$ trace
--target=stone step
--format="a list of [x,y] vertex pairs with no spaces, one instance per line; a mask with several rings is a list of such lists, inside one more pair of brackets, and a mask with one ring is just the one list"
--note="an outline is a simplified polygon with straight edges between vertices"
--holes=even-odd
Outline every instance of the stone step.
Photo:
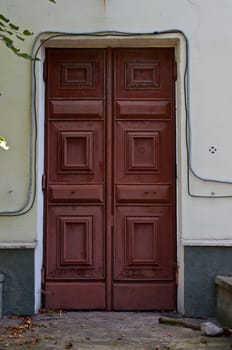
[[221,324],[224,327],[228,327],[232,328],[232,276],[216,276],[215,281],[217,292],[217,316],[218,320]]

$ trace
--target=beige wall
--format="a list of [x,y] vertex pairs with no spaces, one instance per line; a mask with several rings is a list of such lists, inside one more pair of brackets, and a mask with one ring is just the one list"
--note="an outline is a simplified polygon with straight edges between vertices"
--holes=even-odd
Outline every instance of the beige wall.
[[[198,176],[207,179],[232,182],[232,164],[231,159],[232,139],[231,135],[232,119],[232,91],[231,87],[232,75],[231,63],[232,51],[232,26],[231,22],[232,4],[231,0],[108,0],[104,11],[104,0],[57,0],[56,6],[45,0],[1,0],[1,11],[16,23],[33,30],[34,36],[29,38],[23,45],[23,51],[30,51],[36,36],[43,31],[83,32],[116,30],[142,33],[172,29],[182,30],[188,36],[190,48],[189,53],[191,136],[191,163]],[[27,199],[27,192],[29,184],[29,145],[31,78],[30,63],[16,57],[1,45],[0,88],[1,98],[0,133],[7,137],[10,147],[8,152],[0,152],[1,171],[0,192],[1,201],[0,211],[14,211],[24,206]],[[178,169],[178,226],[179,236],[183,238],[185,244],[232,244],[232,226],[231,222],[232,198],[192,198],[187,194],[186,173],[185,120],[183,90],[183,78],[185,47],[183,39],[179,36],[180,40],[176,50],[180,73],[177,85],[177,127]],[[37,208],[24,215],[16,217],[0,217],[0,241],[5,242],[24,241],[28,243],[37,239]],[[200,180],[191,175],[190,187],[193,194],[211,196],[232,195],[232,185]],[[43,118],[43,102],[41,90],[38,90],[38,104],[39,118]],[[42,125],[41,121],[39,130],[40,150],[40,160],[39,169],[42,173]],[[215,146],[218,150],[213,156],[209,151],[210,146]],[[38,66],[38,78],[41,76]]]

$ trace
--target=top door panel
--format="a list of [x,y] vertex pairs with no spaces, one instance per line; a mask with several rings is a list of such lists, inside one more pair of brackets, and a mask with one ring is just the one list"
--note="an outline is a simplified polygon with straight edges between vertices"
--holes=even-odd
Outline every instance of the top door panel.
[[49,97],[54,98],[104,98],[105,52],[104,50],[88,49],[68,49],[64,50],[60,49],[53,49],[48,51],[48,60],[49,64],[48,71],[48,76],[50,83],[48,87],[48,93]]
[[117,71],[116,96],[117,99],[124,98],[167,98],[171,96],[173,87],[171,82],[172,80],[172,68],[173,50],[172,48],[162,49],[153,48],[155,49],[148,49],[140,50],[138,55],[138,49],[119,49],[115,52],[116,58],[115,60],[116,64],[115,71]]

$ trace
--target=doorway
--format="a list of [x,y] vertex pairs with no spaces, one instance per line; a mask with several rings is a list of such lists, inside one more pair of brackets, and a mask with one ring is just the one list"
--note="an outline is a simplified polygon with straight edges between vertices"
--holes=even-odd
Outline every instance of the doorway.
[[134,310],[174,309],[176,305],[176,254],[175,165],[175,99],[174,48],[56,49],[46,50],[46,71],[45,174],[44,188],[45,196],[45,306],[51,308],[82,309]]

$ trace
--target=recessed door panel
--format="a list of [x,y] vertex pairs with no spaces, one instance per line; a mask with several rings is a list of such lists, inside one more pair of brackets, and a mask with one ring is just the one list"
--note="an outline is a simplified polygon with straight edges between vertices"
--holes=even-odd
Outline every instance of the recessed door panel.
[[49,237],[47,237],[47,248],[49,252],[47,259],[47,278],[50,280],[61,280],[66,279],[70,280],[97,279],[104,279],[104,239],[103,208],[95,206],[60,206],[50,206],[48,211],[49,219]]
[[117,217],[115,237],[114,248],[115,263],[114,272],[114,279],[118,281],[130,281],[159,280],[172,281],[173,277],[173,262],[172,238],[168,237],[171,229],[171,211],[170,207],[138,206],[134,207],[130,206],[120,206],[117,210]]
[[50,134],[49,143],[49,150],[53,157],[53,161],[49,163],[49,171],[48,173],[49,181],[54,182],[75,183],[86,182],[88,183],[103,182],[104,176],[104,168],[103,164],[104,160],[104,152],[103,148],[104,142],[104,123],[101,121],[58,121],[51,120],[49,123],[49,130]]
[[47,93],[49,97],[56,98],[79,98],[87,98],[91,99],[96,98],[102,98],[104,93],[104,71],[105,67],[104,60],[104,50],[90,49],[51,49],[47,51],[48,61],[49,59],[48,76],[49,84],[47,87]]
[[172,146],[171,129],[171,121],[139,121],[116,121],[116,137],[117,143],[116,160],[117,164],[116,169],[117,184],[131,183],[168,183],[172,178],[172,170],[173,164],[167,161],[167,159],[171,160],[173,150]]
[[170,53],[173,49],[161,49],[153,48],[155,49],[148,48],[150,49],[118,49],[115,53],[115,69],[117,77],[116,80],[116,99],[124,98],[128,99],[147,98],[155,99],[156,98],[168,98],[172,96],[173,90],[172,84],[169,83],[172,79],[172,64],[173,57]]

